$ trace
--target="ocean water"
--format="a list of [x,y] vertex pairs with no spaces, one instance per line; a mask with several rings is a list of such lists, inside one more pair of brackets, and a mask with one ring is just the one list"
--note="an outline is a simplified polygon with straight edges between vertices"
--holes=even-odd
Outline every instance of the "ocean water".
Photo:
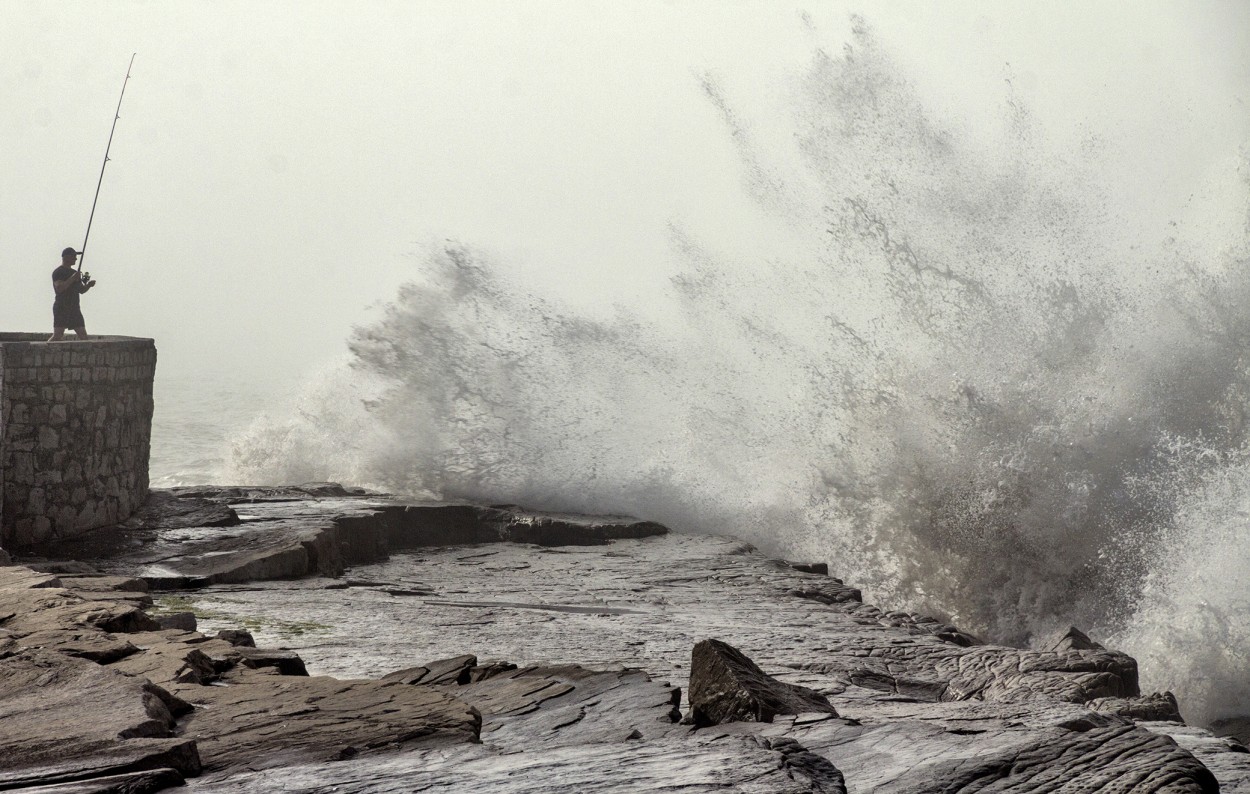
[[267,411],[276,408],[289,411],[289,401],[285,399],[293,385],[287,380],[266,380],[230,371],[207,373],[171,373],[158,361],[154,390],[154,408],[151,455],[149,469],[151,487],[163,488],[184,485],[223,484],[231,451],[231,441],[256,421],[266,421]]
[[635,305],[578,308],[530,288],[502,258],[465,241],[432,246],[413,281],[349,340],[351,355],[286,395],[258,384],[226,384],[218,394],[190,382],[158,383],[153,484],[199,481],[284,483],[332,479],[406,494],[590,512],[630,513],[688,532],[730,533],[792,558],[822,559],[876,604],[938,614],[990,640],[1019,644],[1071,623],[1140,659],[1144,688],[1176,691],[1188,719],[1201,723],[1250,711],[1250,360],[1249,168],[1230,163],[1227,200],[1237,221],[1214,228],[1191,219],[1144,231],[1125,212],[1106,176],[1097,140],[1057,152],[1010,89],[1003,97],[1001,126],[988,133],[941,121],[867,29],[859,28],[852,46],[834,55],[818,49],[794,83],[784,136],[758,137],[714,76],[704,78],[705,94],[740,153],[744,188],[756,202],[767,241],[740,249],[676,222],[669,229],[675,267],[664,288]]

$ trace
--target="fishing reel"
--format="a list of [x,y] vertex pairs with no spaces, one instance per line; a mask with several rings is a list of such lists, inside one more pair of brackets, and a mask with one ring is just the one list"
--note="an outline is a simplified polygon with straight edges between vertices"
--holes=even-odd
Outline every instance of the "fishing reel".
[[91,278],[90,273],[86,271],[81,271],[81,283],[85,286],[89,287],[94,285],[95,281]]

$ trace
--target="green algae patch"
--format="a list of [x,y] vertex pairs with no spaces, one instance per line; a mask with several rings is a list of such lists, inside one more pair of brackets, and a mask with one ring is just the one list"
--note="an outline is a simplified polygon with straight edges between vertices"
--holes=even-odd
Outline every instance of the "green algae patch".
[[[156,599],[149,611],[155,616],[186,612],[194,614],[197,620],[226,624],[255,633],[263,632],[281,637],[291,637],[329,633],[333,626],[313,621],[289,621],[252,615],[238,614],[207,606],[190,595],[166,595]],[[231,603],[231,598],[214,598],[209,601],[216,604]]]

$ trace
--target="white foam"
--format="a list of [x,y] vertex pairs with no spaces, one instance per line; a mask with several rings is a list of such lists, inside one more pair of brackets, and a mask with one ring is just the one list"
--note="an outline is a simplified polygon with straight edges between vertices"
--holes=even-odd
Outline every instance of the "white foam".
[[695,231],[674,226],[672,288],[640,305],[597,314],[530,293],[503,268],[467,245],[436,246],[379,321],[354,333],[352,364],[317,384],[289,416],[260,423],[234,443],[233,479],[282,483],[336,479],[404,493],[655,519],[685,531],[730,533],[793,557],[822,559],[878,604],[937,612],[995,640],[1023,643],[1034,633],[1072,622],[1141,656],[1148,685],[1176,689],[1192,715],[1249,709],[1246,587],[1250,558],[1237,551],[1250,479],[1241,451],[1248,440],[1250,264],[1244,227],[1217,245],[1208,229],[1190,226],[1129,235],[1092,154],[1051,152],[1018,96],[1004,95],[1004,134],[990,139],[938,126],[890,60],[862,30],[854,48],[836,58],[817,52],[795,95],[784,154],[747,136],[724,93],[709,78],[708,93],[742,150],[746,182],[772,235],[769,249],[725,252]]

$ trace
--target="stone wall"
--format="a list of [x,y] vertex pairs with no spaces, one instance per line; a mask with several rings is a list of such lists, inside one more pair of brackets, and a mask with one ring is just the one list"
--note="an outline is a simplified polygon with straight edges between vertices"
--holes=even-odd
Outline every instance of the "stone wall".
[[147,491],[156,350],[152,339],[98,336],[86,341],[46,342],[46,334],[0,334],[0,484],[0,548],[19,549],[47,541],[72,537],[88,530],[122,521],[145,502]]

